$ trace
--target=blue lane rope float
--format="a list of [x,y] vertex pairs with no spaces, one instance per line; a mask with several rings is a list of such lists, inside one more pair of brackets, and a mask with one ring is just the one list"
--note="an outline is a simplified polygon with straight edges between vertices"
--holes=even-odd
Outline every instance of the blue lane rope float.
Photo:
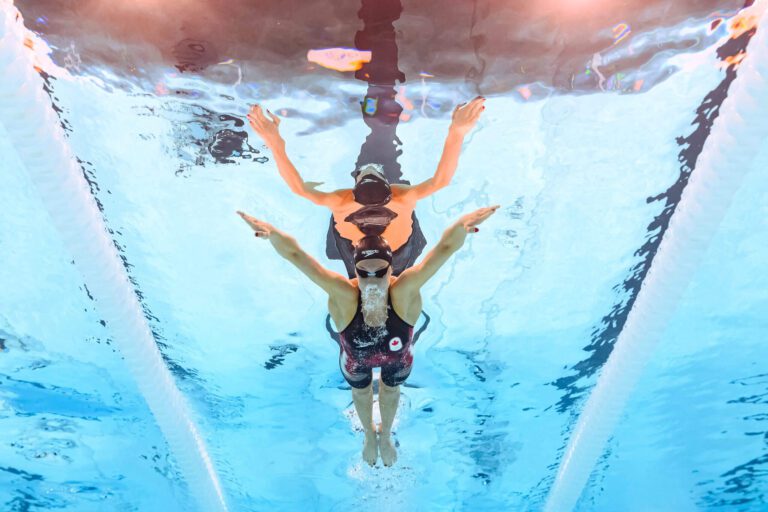
[[33,182],[65,246],[73,257],[117,346],[166,439],[192,495],[202,512],[226,511],[228,507],[217,473],[193,419],[193,414],[163,360],[100,212],[67,141],[44,87],[43,79],[33,68],[32,52],[23,45],[27,33],[21,16],[11,0],[0,0],[0,120]]
[[548,495],[544,510],[550,512],[565,512],[574,508],[623,411],[625,405],[678,302],[696,270],[700,259],[727,210],[737,189],[768,135],[768,0],[754,3],[753,8],[764,10],[727,99],[723,104],[692,175],[622,331],[579,417],[562,458],[557,475]]

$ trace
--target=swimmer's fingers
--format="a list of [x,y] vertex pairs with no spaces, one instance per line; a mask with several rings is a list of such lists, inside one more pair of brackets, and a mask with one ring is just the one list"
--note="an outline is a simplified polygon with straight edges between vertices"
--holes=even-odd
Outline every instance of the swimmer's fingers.
[[472,109],[468,114],[466,122],[471,126],[474,127],[479,119],[483,111],[483,109]]
[[249,109],[248,117],[257,120],[263,119],[263,112],[259,104],[254,104],[255,105],[252,105],[250,111]]
[[250,226],[252,227],[257,226],[262,222],[257,219],[243,212],[239,211],[237,211],[238,215]]
[[489,207],[483,208],[480,211],[480,216],[481,222],[485,220],[495,213],[496,211],[500,206],[501,205],[497,205]]
[[272,229],[271,225],[265,222],[259,220],[255,218],[240,211],[237,211],[238,215],[254,230],[254,235],[259,238],[269,238]]
[[247,117],[253,129],[257,131],[263,130],[265,121],[262,114],[261,119],[258,114],[252,113],[248,113]]
[[488,219],[501,205],[493,205],[495,206],[481,208],[465,216],[464,226],[467,231],[471,233],[479,231],[479,229],[475,227]]
[[267,147],[272,148],[277,146],[282,142],[282,138],[279,132],[280,119],[276,116],[267,110],[271,120],[267,118],[259,105],[254,105],[247,116],[251,126],[256,133],[261,137]]
[[492,205],[494,206],[485,207],[481,208],[477,211],[481,213],[481,214],[490,216],[492,214],[501,206],[499,205]]
[[[252,106],[251,110],[248,115],[248,118],[260,124],[264,124],[269,123],[269,119],[265,116],[262,108],[257,104]],[[266,112],[273,123],[279,126],[281,120],[270,111],[267,108]]]
[[485,97],[479,96],[471,101],[469,105],[471,118],[474,120],[477,119],[482,112],[485,108]]
[[462,133],[466,133],[472,129],[478,120],[480,115],[484,109],[485,98],[481,96],[478,96],[468,103],[463,103],[456,107],[452,116],[452,122]]
[[250,225],[255,222],[259,222],[256,219],[249,215],[239,210],[235,212],[244,220],[244,221]]
[[460,109],[464,107],[464,106],[468,104],[465,102],[457,105],[454,109],[452,113],[452,119],[455,119]]
[[473,224],[476,225],[482,223],[495,213],[496,209],[498,209],[498,205],[497,206],[484,208],[478,211],[479,215],[477,221]]
[[270,117],[274,123],[278,126],[279,126],[281,122],[280,118],[279,118],[270,111],[268,109],[267,112]]
[[254,123],[260,127],[262,127],[269,122],[264,113],[260,105],[257,104],[252,106],[252,108],[248,115],[249,120]]

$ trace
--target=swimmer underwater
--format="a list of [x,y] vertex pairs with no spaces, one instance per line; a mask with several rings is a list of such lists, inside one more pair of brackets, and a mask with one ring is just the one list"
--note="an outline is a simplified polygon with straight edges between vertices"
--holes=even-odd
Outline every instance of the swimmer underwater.
[[[400,386],[409,376],[413,360],[413,327],[422,311],[421,288],[465,242],[467,234],[479,231],[478,225],[491,216],[500,206],[496,205],[479,209],[461,217],[445,231],[439,241],[420,263],[405,270],[396,278],[393,274],[391,248],[383,237],[371,234],[360,239],[354,249],[354,265],[356,276],[351,279],[325,268],[303,250],[294,238],[265,222],[238,211],[238,215],[253,229],[257,238],[268,239],[279,255],[290,262],[327,293],[329,313],[336,327],[345,326],[339,333],[340,356],[339,363],[342,374],[351,387],[354,406],[365,432],[362,456],[369,465],[375,465],[380,454],[384,466],[392,466],[397,459],[397,452],[391,438],[391,429],[400,398]],[[381,367],[379,386],[380,430],[375,427],[372,416],[373,400],[372,367]]]
[[410,244],[413,224],[412,215],[418,200],[425,198],[449,184],[456,170],[464,138],[473,129],[485,108],[485,98],[480,95],[468,103],[459,104],[454,110],[441,157],[433,177],[415,185],[389,184],[380,165],[375,163],[361,165],[356,171],[354,188],[323,192],[316,189],[323,182],[305,182],[287,155],[285,141],[279,133],[280,119],[267,110],[268,118],[259,105],[253,105],[248,115],[250,125],[271,152],[282,177],[294,193],[331,210],[337,236],[336,245],[350,277],[354,277],[353,258],[353,246],[366,235],[377,234],[387,239],[393,252],[393,273],[396,277],[404,270],[413,265],[419,254]]

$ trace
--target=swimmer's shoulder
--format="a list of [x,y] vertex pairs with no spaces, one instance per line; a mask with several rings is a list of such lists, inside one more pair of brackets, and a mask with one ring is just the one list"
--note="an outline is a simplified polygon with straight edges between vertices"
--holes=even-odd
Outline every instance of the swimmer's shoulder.
[[333,293],[329,293],[329,307],[333,310],[340,311],[342,316],[346,316],[349,311],[357,309],[358,293],[357,279],[347,279],[340,275],[337,284],[333,289]]
[[407,278],[402,280],[399,276],[389,283],[391,289],[390,293],[392,306],[399,317],[411,325],[415,325],[421,312],[422,306],[421,296],[418,288],[411,286]]
[[337,328],[340,326],[348,326],[353,319],[358,307],[358,298],[357,279],[348,279],[344,278],[345,284],[342,283],[334,293],[330,294],[328,302],[329,312]]
[[403,194],[409,192],[412,188],[412,186],[407,184],[403,184],[397,183],[399,184],[391,184],[390,187],[391,191],[392,189],[393,194]]
[[340,276],[339,282],[336,288],[336,300],[344,302],[357,302],[358,294],[358,282],[357,278],[350,279]]
[[403,202],[414,202],[417,200],[416,191],[412,185],[400,184],[391,184],[390,188],[392,192],[392,200]]
[[342,209],[354,201],[352,191],[352,189],[339,189],[329,192],[318,191],[316,187],[321,183],[313,183],[305,183],[304,188],[303,196],[309,199],[316,204],[328,207],[332,210]]

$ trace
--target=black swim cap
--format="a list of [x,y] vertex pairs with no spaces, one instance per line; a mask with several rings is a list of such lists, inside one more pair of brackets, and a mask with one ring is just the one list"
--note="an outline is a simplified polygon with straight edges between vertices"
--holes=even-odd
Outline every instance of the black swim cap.
[[371,259],[382,259],[386,261],[390,264],[392,263],[392,252],[389,245],[383,237],[375,235],[364,236],[355,246],[354,251],[354,260],[355,264],[361,261]]
[[382,235],[387,227],[398,214],[390,210],[384,206],[364,206],[346,217],[343,221],[353,223],[360,231],[366,235]]
[[361,204],[370,206],[387,204],[391,198],[391,189],[389,183],[383,178],[377,174],[369,173],[360,179],[355,185],[353,189],[353,194],[355,201]]

